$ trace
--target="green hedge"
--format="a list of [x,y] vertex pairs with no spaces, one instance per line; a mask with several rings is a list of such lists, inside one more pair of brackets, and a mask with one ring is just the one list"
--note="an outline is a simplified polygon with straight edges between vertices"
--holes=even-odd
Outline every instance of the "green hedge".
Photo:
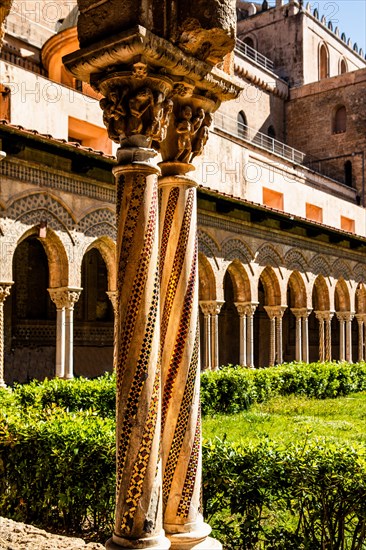
[[8,399],[8,407],[0,411],[0,514],[17,520],[71,533],[75,532],[112,533],[115,492],[115,424],[114,420],[98,418],[97,413],[89,412],[68,413],[54,406],[41,412],[33,408],[26,413],[16,406],[10,408]]
[[100,416],[104,417],[115,418],[116,382],[114,373],[107,373],[96,379],[75,378],[71,380],[65,380],[57,378],[40,382],[35,380],[28,384],[21,385],[19,384],[15,385],[13,393],[14,397],[21,407],[34,407],[42,409],[49,407],[55,404],[70,411],[91,410],[98,411]]
[[262,402],[276,396],[295,394],[320,399],[335,397],[366,390],[366,363],[353,364],[329,362],[330,363],[294,363],[263,369],[250,370],[239,367],[225,367],[215,372],[204,372],[201,376],[201,393],[202,411],[204,415],[220,413],[232,414],[249,408],[253,402]]
[[225,550],[279,549],[284,550],[360,550],[366,548],[366,474],[365,449],[355,450],[351,448],[338,449],[327,443],[314,443],[300,447],[281,448],[268,442],[243,450],[218,441],[204,444],[204,475],[205,515],[213,527],[216,536],[223,542]]
[[[249,408],[252,403],[261,402],[276,396],[294,394],[317,398],[330,398],[366,390],[366,363],[353,364],[329,362],[330,363],[294,363],[263,369],[250,370],[242,367],[225,367],[216,372],[208,371],[201,374],[201,395],[202,411],[204,415],[220,413],[232,414]],[[115,418],[115,374],[106,374],[98,379],[90,380],[80,378],[69,381],[59,379],[47,380],[43,382],[34,381],[26,385],[16,385],[14,389],[14,397],[22,407],[36,407],[42,409],[54,404],[72,411],[93,409],[104,417]]]
[[[365,449],[335,448],[331,443],[321,442],[286,448],[267,442],[242,450],[221,441],[206,443],[203,448],[204,496],[205,516],[214,528],[214,535],[224,542],[226,550],[292,550],[360,550],[366,547],[366,462]],[[104,410],[101,402],[103,391],[114,393],[114,377],[103,377],[98,381],[50,381],[43,384],[34,383],[12,391],[0,389],[0,515],[70,533],[94,533],[94,537],[102,541],[112,532],[115,491],[115,420],[109,417],[113,408],[110,404]],[[291,365],[253,372],[241,369],[228,369],[203,375],[204,404],[210,398],[212,411],[247,408],[252,400],[263,400],[269,396],[294,392],[315,396],[328,397],[365,389],[365,365]],[[74,410],[69,412],[58,405],[55,400]]]

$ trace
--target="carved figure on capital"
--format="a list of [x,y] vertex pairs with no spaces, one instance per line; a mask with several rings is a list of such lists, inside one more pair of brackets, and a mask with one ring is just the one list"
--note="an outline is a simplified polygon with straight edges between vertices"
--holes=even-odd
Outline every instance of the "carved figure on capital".
[[[199,108],[194,117],[192,109],[189,105],[185,105],[182,109],[180,115],[180,119],[176,122],[175,129],[178,136],[177,153],[174,159],[176,161],[187,163],[190,161],[193,144],[194,142],[194,154],[197,150],[197,146],[200,150],[203,140],[203,139],[197,135],[201,128],[206,116],[204,109]],[[207,143],[208,134],[206,141]]]
[[166,98],[165,94],[160,91],[155,92],[148,86],[143,86],[135,90],[127,86],[112,88],[105,97],[100,100],[100,106],[103,111],[103,121],[107,129],[109,137],[116,143],[121,144],[126,138],[139,135],[145,136],[150,146],[152,141],[157,142],[161,142],[166,136],[171,114],[173,110],[173,102]]
[[203,153],[204,149],[209,137],[209,127],[211,126],[213,119],[212,114],[208,113],[205,116],[201,126],[197,132],[195,139],[193,143],[191,161],[197,156],[199,156]]

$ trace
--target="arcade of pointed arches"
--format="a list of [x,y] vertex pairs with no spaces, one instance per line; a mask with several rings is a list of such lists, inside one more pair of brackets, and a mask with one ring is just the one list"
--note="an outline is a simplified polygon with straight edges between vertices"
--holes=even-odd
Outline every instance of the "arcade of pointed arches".
[[[365,265],[357,259],[353,261],[336,257],[336,248],[321,254],[287,245],[276,245],[231,233],[219,243],[216,237],[216,229],[199,229],[199,261],[201,348],[202,369],[215,369],[224,364],[238,364],[248,367],[263,367],[285,361],[352,360],[365,360],[366,322],[366,287],[364,283]],[[3,206],[3,214],[0,218],[0,244],[6,252],[6,262],[2,262],[0,281],[13,281],[9,299],[4,300],[5,326],[5,382],[55,375],[71,378],[74,373],[73,356],[76,373],[91,376],[112,368],[112,351],[116,280],[114,212],[110,205],[103,205],[85,213],[78,219],[55,197],[40,192],[17,198],[10,204]],[[18,377],[18,363],[23,365],[23,375]],[[90,369],[94,361],[100,365]]]

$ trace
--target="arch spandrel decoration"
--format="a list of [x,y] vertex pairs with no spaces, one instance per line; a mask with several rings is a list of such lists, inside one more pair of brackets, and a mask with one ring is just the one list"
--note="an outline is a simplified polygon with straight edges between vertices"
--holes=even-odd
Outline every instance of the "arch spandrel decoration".
[[[51,224],[51,227],[56,230],[68,230],[72,229],[74,222],[73,218],[63,204],[47,193],[34,193],[16,199],[6,208],[6,216],[16,221],[31,225],[35,223],[37,224],[43,219]],[[37,218],[35,222],[35,217]]]
[[215,240],[206,232],[198,228],[198,251],[208,258],[214,259],[218,269],[217,261],[218,256],[219,258],[220,252],[219,247]]
[[337,279],[344,278],[342,279],[348,280],[352,279],[352,271],[349,265],[347,265],[345,261],[341,259],[336,259],[338,260],[335,260],[332,266],[332,272],[333,276]]
[[77,225],[76,229],[83,233],[87,236],[100,238],[105,236],[109,237],[114,241],[116,241],[117,233],[115,213],[107,208],[103,208],[92,211],[82,218]]
[[352,271],[352,275],[356,282],[361,283],[366,282],[366,265],[359,263],[354,267]]
[[255,260],[257,264],[264,267],[271,266],[277,268],[282,278],[283,276],[280,266],[284,264],[283,259],[277,250],[273,246],[268,244],[263,244],[257,252]]
[[284,261],[285,265],[289,270],[294,271],[298,271],[301,273],[305,273],[308,269],[308,263],[305,257],[299,250],[295,249],[291,249],[285,254]]
[[244,264],[248,265],[252,274],[253,274],[253,270],[251,265],[250,265],[253,260],[254,255],[250,249],[242,240],[235,238],[233,239],[229,238],[223,242],[222,247],[222,252],[224,260],[230,261],[239,260]]
[[331,269],[329,264],[326,259],[322,256],[320,255],[316,255],[318,256],[313,257],[310,262],[310,267],[313,273],[317,275],[321,274],[322,275],[327,278],[328,278],[331,273]]

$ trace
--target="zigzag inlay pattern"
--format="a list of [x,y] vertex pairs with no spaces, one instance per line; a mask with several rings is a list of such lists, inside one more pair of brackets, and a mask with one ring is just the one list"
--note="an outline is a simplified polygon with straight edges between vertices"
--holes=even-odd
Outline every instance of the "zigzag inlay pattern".
[[181,500],[178,507],[177,516],[182,518],[186,518],[188,517],[196,480],[198,467],[200,450],[201,432],[201,418],[200,411],[199,409],[193,446],[182,492]]
[[185,259],[192,218],[194,199],[194,190],[190,189],[188,194],[186,206],[174,259],[170,276],[167,287],[161,324],[161,347],[163,350],[169,321],[176,293],[180,275]]
[[167,249],[175,211],[177,204],[179,196],[179,187],[174,187],[170,191],[166,208],[164,220],[164,224],[162,234],[162,239],[160,247],[160,282],[161,280],[164,266],[165,262],[166,254]]
[[166,380],[163,391],[162,416],[162,432],[164,429],[167,412],[171,398],[172,398],[173,389],[182,359],[191,322],[191,317],[193,306],[193,294],[196,283],[197,271],[197,241],[196,239],[192,266],[184,299],[182,311],[178,330],[173,352],[170,361]]
[[170,491],[173,478],[178,462],[187,428],[190,416],[193,400],[198,366],[199,344],[199,334],[197,325],[194,347],[185,387],[174,435],[170,449],[164,473],[163,484],[163,498],[164,506],[166,505]]

